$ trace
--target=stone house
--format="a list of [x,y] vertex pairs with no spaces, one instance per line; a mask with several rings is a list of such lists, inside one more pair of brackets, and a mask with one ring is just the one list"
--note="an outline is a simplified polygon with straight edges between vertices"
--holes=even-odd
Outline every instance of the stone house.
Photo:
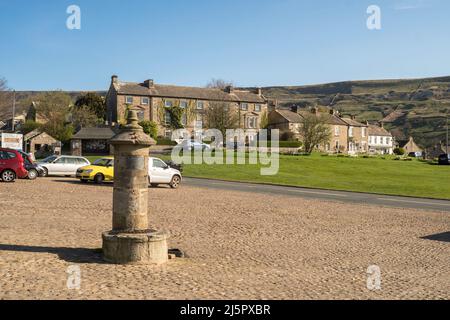
[[116,134],[111,128],[107,127],[94,127],[92,128],[83,128],[76,134],[72,137],[71,142],[71,154],[75,156],[79,156],[91,154],[103,155],[112,154],[113,152],[112,147],[108,141]]
[[382,121],[380,125],[368,124],[369,140],[368,138],[369,153],[385,155],[385,154],[389,154],[389,155],[393,154],[394,144],[394,140],[392,134],[384,128]]
[[401,139],[397,139],[396,142],[396,147],[401,148],[402,148],[405,150],[405,154],[408,154],[412,152],[418,153],[422,153],[423,151],[423,149],[416,144],[412,136],[408,139],[403,140]]
[[44,154],[48,153],[61,154],[61,142],[51,136],[45,132],[42,132],[38,130],[33,131],[28,133],[24,135],[24,140],[23,138],[24,146],[24,152],[31,153],[38,157],[40,153]]
[[269,122],[268,129],[276,129],[280,130],[280,137],[291,135],[296,140],[302,140],[301,131],[301,127],[305,117],[311,113],[317,116],[321,116],[326,117],[331,133],[330,140],[327,144],[317,146],[319,151],[333,153],[343,153],[347,152],[348,140],[348,127],[347,123],[343,121],[335,110],[330,110],[330,112],[319,112],[319,110],[315,108],[309,110],[303,110],[294,105],[291,109],[276,109],[271,111],[268,118]]
[[155,84],[153,80],[147,80],[141,83],[119,81],[118,76],[112,76],[109,90],[106,97],[107,113],[107,120],[111,125],[124,122],[127,108],[131,107],[138,110],[138,116],[140,120],[147,120],[154,121],[158,126],[158,136],[170,138],[173,130],[171,112],[171,108],[178,107],[184,110],[181,119],[182,125],[191,132],[199,130],[205,126],[205,113],[211,103],[227,103],[228,107],[238,113],[240,121],[240,129],[259,129],[268,113],[268,102],[259,88],[254,92],[239,90],[229,86],[225,89],[191,87]]
[[348,141],[347,150],[348,154],[368,153],[368,123],[361,123],[356,120],[355,116],[351,116],[350,118],[340,118],[347,124],[348,128]]

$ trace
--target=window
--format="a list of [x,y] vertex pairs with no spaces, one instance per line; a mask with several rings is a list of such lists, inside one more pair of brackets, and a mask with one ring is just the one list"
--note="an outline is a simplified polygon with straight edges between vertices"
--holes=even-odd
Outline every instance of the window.
[[202,128],[203,126],[203,115],[201,114],[197,114],[196,117],[195,127],[198,128]]
[[66,158],[66,163],[69,164],[78,165],[78,162],[76,158]]
[[60,158],[53,162],[53,163],[60,164],[64,164],[66,163],[66,159],[62,157],[63,158]]
[[142,97],[141,100],[141,104],[144,105],[149,105],[149,98],[147,97]]
[[161,160],[157,159],[153,159],[153,167],[158,168],[167,168],[167,164],[166,164]]
[[242,103],[241,106],[241,110],[243,111],[247,111],[248,109],[248,104],[246,103]]
[[349,137],[353,137],[353,127],[349,127]]
[[184,112],[181,118],[181,122],[183,126],[187,126],[187,114],[185,113]]
[[257,118],[255,117],[248,117],[247,120],[247,127],[251,129],[257,128]]
[[0,160],[5,160],[9,159],[9,158],[6,152],[4,151],[0,151]]
[[255,112],[260,112],[261,110],[261,105],[260,104],[256,104],[255,107]]
[[180,101],[180,108],[187,108],[187,101]]
[[126,104],[133,104],[133,97],[131,96],[126,96],[125,101]]
[[174,105],[173,104],[172,101],[170,101],[166,100],[165,103],[165,107],[170,108]]
[[169,111],[167,111],[166,110],[164,119],[165,125],[170,125],[171,121],[171,115]]
[[172,131],[170,130],[166,130],[165,133],[165,138],[171,140],[172,138]]
[[204,108],[204,102],[202,101],[197,101],[197,104],[196,109],[199,110],[203,110]]
[[366,137],[366,129],[368,128],[363,127],[362,130],[362,137]]
[[339,136],[340,134],[340,127],[339,126],[335,126],[335,136]]

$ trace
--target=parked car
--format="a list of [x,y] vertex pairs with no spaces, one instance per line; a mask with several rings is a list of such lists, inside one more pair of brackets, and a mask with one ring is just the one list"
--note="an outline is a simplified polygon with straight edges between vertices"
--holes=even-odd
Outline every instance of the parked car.
[[165,184],[169,185],[173,189],[178,188],[182,180],[182,176],[179,170],[172,168],[160,159],[156,158],[149,158],[148,171],[149,179],[149,183],[152,187],[156,187],[160,184]]
[[422,152],[410,152],[408,155],[408,157],[415,158],[419,158],[423,156]]
[[194,140],[183,140],[179,145],[184,149],[182,150],[192,151],[192,150],[196,151],[200,150],[204,151],[205,150],[209,150],[211,149],[210,145]]
[[80,179],[81,182],[85,183],[89,181],[92,181],[98,184],[100,184],[106,181],[113,181],[114,177],[114,157],[105,157],[95,161],[92,165],[85,166],[78,169],[76,173],[76,178]]
[[438,160],[438,164],[441,165],[450,165],[450,154],[443,154],[439,156]]
[[28,176],[26,177],[30,180],[34,180],[38,177],[43,175],[45,171],[44,170],[41,166],[37,165],[33,160],[30,154],[28,154],[22,151],[19,151],[19,152],[23,159],[25,168],[28,172]]
[[38,162],[38,165],[42,166],[44,172],[43,176],[61,175],[62,176],[75,176],[78,169],[85,166],[90,165],[90,161],[83,157],[71,156],[58,156],[54,155],[48,157],[43,160]]
[[17,178],[25,178],[28,176],[28,172],[25,167],[24,160],[21,155],[19,151],[4,148],[0,148],[0,179],[4,182],[13,182]]

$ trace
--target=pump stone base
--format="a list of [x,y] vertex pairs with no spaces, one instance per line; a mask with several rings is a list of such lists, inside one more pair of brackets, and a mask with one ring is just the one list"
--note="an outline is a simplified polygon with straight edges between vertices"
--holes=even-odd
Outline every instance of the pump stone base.
[[169,238],[169,234],[161,231],[150,231],[143,233],[119,233],[110,231],[102,234],[103,244],[103,256],[105,261],[115,264],[165,264],[168,260],[168,248],[167,239]]

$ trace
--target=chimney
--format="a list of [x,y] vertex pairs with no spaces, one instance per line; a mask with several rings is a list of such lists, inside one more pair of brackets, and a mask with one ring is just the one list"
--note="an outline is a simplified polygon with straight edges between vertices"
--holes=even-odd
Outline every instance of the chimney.
[[316,107],[312,107],[311,109],[311,113],[316,114],[318,114],[318,109]]
[[261,88],[257,88],[256,90],[256,94],[259,96],[262,96],[262,89]]
[[330,115],[335,115],[336,111],[334,109],[330,109],[329,111]]
[[295,105],[292,105],[291,107],[291,111],[295,113],[298,113],[300,110],[299,106]]
[[350,116],[351,120],[356,120],[356,116],[354,115],[352,115]]
[[154,86],[154,81],[153,79],[149,79],[144,81],[144,86],[150,89],[151,88]]
[[234,90],[234,88],[231,84],[229,87],[228,85],[225,89],[225,92],[230,93],[232,93]]
[[117,84],[118,82],[118,76],[116,75],[112,75],[111,80],[111,81],[113,84]]
[[379,125],[381,128],[384,128],[384,123],[385,122],[381,121],[380,120]]
[[269,112],[274,111],[278,109],[278,100],[269,100],[268,102],[268,106]]

